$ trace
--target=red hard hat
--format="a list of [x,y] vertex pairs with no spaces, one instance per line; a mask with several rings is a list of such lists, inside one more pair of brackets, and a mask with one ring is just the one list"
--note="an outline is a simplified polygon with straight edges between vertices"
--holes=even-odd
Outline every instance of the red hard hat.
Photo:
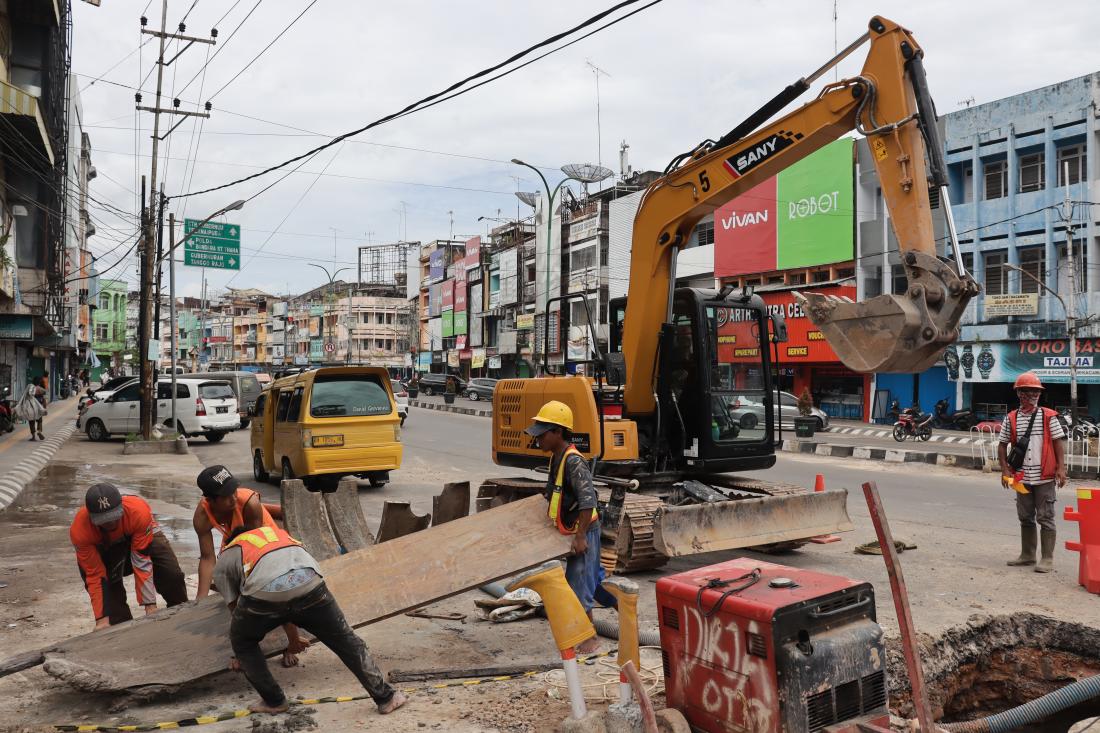
[[1014,384],[1014,389],[1034,389],[1043,390],[1044,388],[1039,378],[1034,372],[1029,371],[1021,374],[1016,380]]

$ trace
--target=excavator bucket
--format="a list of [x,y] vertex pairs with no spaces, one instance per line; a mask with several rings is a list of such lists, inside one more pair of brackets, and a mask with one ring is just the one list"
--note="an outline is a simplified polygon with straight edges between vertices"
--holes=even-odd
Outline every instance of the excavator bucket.
[[919,373],[932,366],[940,359],[945,348],[957,340],[959,322],[970,299],[980,291],[980,287],[968,274],[960,278],[953,269],[938,259],[918,252],[909,252],[903,258],[909,281],[908,292],[898,295],[880,295],[863,302],[816,293],[796,294],[814,324],[819,328],[834,351],[845,365],[858,372],[890,372]]
[[666,506],[660,509],[654,521],[653,547],[668,557],[742,548],[807,539],[831,533],[851,531],[853,527],[846,509],[847,490],[770,496],[679,506]]

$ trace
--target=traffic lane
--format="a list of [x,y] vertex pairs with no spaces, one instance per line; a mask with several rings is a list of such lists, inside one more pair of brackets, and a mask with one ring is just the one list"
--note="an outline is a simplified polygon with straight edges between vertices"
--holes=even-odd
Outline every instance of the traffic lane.
[[[360,499],[371,530],[377,530],[384,501],[407,501],[418,516],[432,511],[432,498],[441,492],[444,482],[470,481],[472,511],[479,484],[486,478],[505,476],[536,476],[533,472],[496,466],[491,461],[490,421],[485,418],[435,411],[413,407],[401,431],[403,450],[402,467],[390,474],[390,483],[381,488],[360,487]],[[213,444],[201,439],[189,441],[190,449],[204,466],[224,464],[244,486],[258,490],[265,502],[279,503],[280,495],[276,477],[272,477],[268,483],[258,483],[253,479],[249,430],[237,430],[220,442]]]

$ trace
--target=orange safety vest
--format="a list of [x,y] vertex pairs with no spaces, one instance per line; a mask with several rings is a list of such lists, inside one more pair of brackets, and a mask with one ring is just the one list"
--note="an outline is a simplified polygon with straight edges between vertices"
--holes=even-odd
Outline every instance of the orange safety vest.
[[244,532],[227,545],[227,549],[234,546],[240,546],[242,554],[242,561],[245,577],[247,577],[258,562],[266,555],[271,552],[289,547],[300,546],[301,543],[289,535],[285,530],[265,526]]
[[[235,493],[236,503],[234,507],[232,516],[228,524],[221,523],[215,516],[208,500],[204,498],[199,502],[212,526],[218,528],[222,534],[222,551],[227,547],[229,535],[237,528],[244,524],[243,511],[245,506],[253,496],[259,496],[257,491],[244,488],[238,488]],[[262,525],[273,528],[277,526],[270,513],[261,501]]]
[[[564,524],[562,518],[562,495],[565,465],[570,455],[574,454],[583,458],[583,454],[573,445],[569,444],[566,449],[559,464],[548,506],[548,516],[555,524],[559,532],[567,535],[576,533],[578,521],[569,528]],[[592,512],[592,522],[598,521],[598,511],[593,507]]]
[[[1042,421],[1041,479],[1045,481],[1056,477],[1057,462],[1052,435],[1050,431],[1050,419],[1058,414],[1055,410],[1043,407],[1038,407],[1039,413],[1035,418]],[[1010,433],[1010,445],[1014,445],[1017,441],[1017,425],[1018,409],[1009,413]],[[1030,421],[1030,416],[1023,418]]]

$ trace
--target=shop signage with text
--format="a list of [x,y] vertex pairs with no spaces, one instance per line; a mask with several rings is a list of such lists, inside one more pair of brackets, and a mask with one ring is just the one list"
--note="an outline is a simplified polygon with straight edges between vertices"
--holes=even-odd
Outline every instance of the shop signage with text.
[[1039,299],[1038,294],[1017,293],[1017,294],[984,295],[984,316],[989,317],[1037,315]]
[[714,275],[720,277],[813,266],[853,259],[854,248],[852,139],[844,138],[828,145],[722,206],[714,213]]

